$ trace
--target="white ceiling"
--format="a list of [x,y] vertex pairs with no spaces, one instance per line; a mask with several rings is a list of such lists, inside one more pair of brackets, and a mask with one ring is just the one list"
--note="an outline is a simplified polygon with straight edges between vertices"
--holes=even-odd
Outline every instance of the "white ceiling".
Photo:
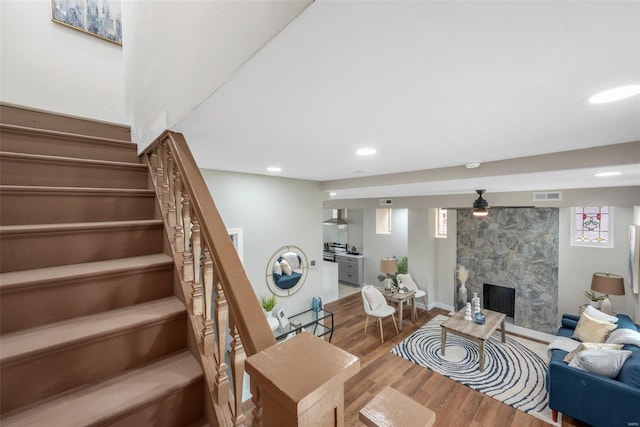
[[[622,85],[640,83],[640,1],[337,1],[317,0],[229,78],[227,82],[174,128],[184,133],[201,168],[265,174],[269,165],[283,168],[279,176],[320,181],[324,189],[337,191],[336,198],[349,198],[471,192],[476,188],[486,188],[487,192],[640,185],[640,154],[621,162],[604,161],[601,167],[597,165],[537,173],[534,167],[521,174],[496,173],[465,179],[466,168],[460,166],[471,161],[490,162],[640,140],[640,96],[607,105],[587,105],[581,101],[596,92]],[[398,173],[444,168],[459,167],[460,173],[438,181],[398,182]],[[619,177],[593,178],[593,172],[613,169],[623,172]],[[359,158],[354,152],[361,147],[376,147],[377,155]],[[393,180],[371,183],[372,175],[396,174]]]

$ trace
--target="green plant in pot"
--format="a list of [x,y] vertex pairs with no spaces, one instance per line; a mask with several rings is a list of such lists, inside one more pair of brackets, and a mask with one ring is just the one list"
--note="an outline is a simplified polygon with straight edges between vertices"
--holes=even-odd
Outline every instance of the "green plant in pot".
[[604,294],[599,296],[595,294],[595,292],[588,290],[590,291],[584,291],[584,295],[590,300],[590,304],[596,308],[600,308],[602,302],[605,298]]
[[276,296],[275,295],[272,295],[268,296],[261,296],[260,301],[262,307],[265,312],[266,317],[270,317],[272,316],[272,312],[274,308],[278,301]]

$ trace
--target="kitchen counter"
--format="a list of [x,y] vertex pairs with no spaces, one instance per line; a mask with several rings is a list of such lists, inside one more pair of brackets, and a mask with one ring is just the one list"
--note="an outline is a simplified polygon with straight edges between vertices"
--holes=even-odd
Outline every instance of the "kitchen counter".
[[362,254],[357,254],[342,253],[338,253],[340,254],[336,254],[336,255],[349,257],[354,258],[364,258],[364,255]]

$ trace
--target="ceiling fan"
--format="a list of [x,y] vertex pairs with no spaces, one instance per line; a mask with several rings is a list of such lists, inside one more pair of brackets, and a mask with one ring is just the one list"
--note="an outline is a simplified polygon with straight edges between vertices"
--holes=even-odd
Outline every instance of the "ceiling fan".
[[483,217],[488,215],[489,207],[488,201],[482,197],[483,193],[487,190],[481,189],[476,191],[477,195],[478,193],[478,198],[474,201],[473,206],[472,215],[478,217]]
[[[487,200],[483,198],[483,194],[487,191],[484,189],[478,189],[480,190],[475,190],[478,196],[478,197],[473,203],[472,208],[472,212],[473,216],[478,217],[484,217],[488,215],[489,209],[489,204]],[[493,206],[490,208],[495,209],[501,208],[520,209],[535,208],[535,205],[523,205],[519,206]],[[441,209],[464,209],[466,208],[454,207],[445,207]]]

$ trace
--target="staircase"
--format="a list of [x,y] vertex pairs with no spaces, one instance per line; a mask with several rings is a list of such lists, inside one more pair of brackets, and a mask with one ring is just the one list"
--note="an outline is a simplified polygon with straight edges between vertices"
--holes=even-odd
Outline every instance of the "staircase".
[[0,425],[7,426],[117,425],[154,426],[206,425],[202,368],[188,349],[188,321],[184,303],[174,295],[174,266],[172,258],[165,254],[165,234],[162,221],[158,217],[154,190],[150,190],[147,166],[140,163],[135,145],[130,142],[129,128],[0,105]]

